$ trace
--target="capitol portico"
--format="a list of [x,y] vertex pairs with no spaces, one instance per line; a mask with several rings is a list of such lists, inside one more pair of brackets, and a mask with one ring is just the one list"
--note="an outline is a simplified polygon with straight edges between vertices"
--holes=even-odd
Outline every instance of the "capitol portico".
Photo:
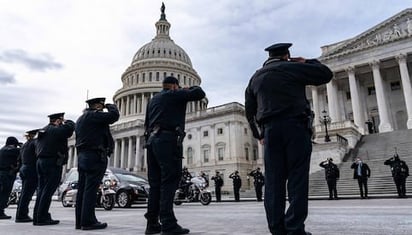
[[[371,129],[375,132],[386,132],[403,129],[412,129],[412,96],[411,79],[412,43],[412,9],[407,9],[355,37],[344,41],[322,47],[322,54],[319,59],[330,67],[334,74],[333,80],[324,87],[311,87],[309,92],[316,117],[322,117],[322,110],[326,110],[331,118],[330,128],[332,132],[337,130],[350,129],[356,130],[361,135],[367,134]],[[322,133],[324,127],[320,124],[316,127],[318,133]],[[366,124],[370,120],[372,127],[368,129]]]

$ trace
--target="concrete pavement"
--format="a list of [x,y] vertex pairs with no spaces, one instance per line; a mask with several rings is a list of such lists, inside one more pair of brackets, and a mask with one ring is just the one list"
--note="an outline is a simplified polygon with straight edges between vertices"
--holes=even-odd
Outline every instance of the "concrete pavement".
[[[306,229],[316,235],[345,235],[349,234],[364,235],[372,234],[377,235],[412,235],[412,199],[370,199],[366,200],[356,199],[346,199],[342,200],[310,200],[309,213],[306,223]],[[245,234],[262,235],[269,234],[262,202],[248,201],[235,202],[225,201],[221,203],[212,202],[209,206],[203,206],[199,203],[184,204],[180,206],[175,206],[175,213],[181,225],[191,229],[191,234],[198,235],[233,235],[241,235]],[[60,225],[46,226],[34,226],[30,223],[14,223],[14,217],[16,210],[16,205],[12,205],[6,209],[6,214],[14,216],[12,220],[0,220],[0,235],[40,235],[73,234],[85,235],[90,234],[117,234],[126,235],[133,234],[137,235],[144,234],[146,222],[143,216],[146,210],[144,205],[127,209],[115,208],[111,211],[105,211],[99,208],[96,213],[99,220],[109,224],[108,229],[93,231],[74,230],[74,208],[63,208],[60,202],[53,201],[51,211],[52,217],[61,221]],[[32,200],[30,212],[34,204]]]

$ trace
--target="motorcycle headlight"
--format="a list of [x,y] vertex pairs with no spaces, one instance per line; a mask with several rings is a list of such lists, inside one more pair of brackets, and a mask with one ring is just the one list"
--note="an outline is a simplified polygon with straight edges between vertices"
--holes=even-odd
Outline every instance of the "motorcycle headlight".
[[104,183],[105,188],[106,187],[110,187],[111,185],[111,181],[109,180],[105,180]]

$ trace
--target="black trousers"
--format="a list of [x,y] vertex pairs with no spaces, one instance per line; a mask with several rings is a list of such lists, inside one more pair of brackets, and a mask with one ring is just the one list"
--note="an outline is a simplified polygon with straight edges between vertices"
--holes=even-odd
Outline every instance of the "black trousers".
[[76,227],[87,226],[97,223],[98,221],[95,214],[95,209],[97,198],[97,191],[106,171],[107,165],[107,158],[105,155],[101,156],[101,152],[97,151],[86,151],[82,152],[79,152],[78,159],[78,169],[79,175],[77,196],[76,200],[75,217],[75,223]]
[[14,174],[12,174],[8,171],[0,171],[0,215],[4,213],[4,209],[8,207],[8,202],[9,196],[12,190],[14,181],[16,177],[16,175]]
[[399,197],[403,197],[406,196],[406,177],[395,177],[393,178],[396,185],[397,191]]
[[362,199],[363,198],[368,197],[368,188],[367,184],[368,178],[366,177],[358,177],[358,183],[360,191],[360,195]]
[[23,164],[21,168],[20,169],[20,176],[22,180],[22,188],[20,197],[16,213],[16,218],[27,218],[29,213],[29,205],[35,191],[36,191],[38,184],[38,177],[36,168],[36,164],[30,165]]
[[221,201],[221,187],[219,186],[215,186],[215,191],[216,201],[219,202]]
[[254,183],[255,189],[255,190],[257,201],[262,201],[262,190],[263,184],[257,183],[255,185]]
[[337,180],[335,179],[327,179],[327,183],[329,192],[329,197],[330,199],[334,198],[338,198],[337,190],[336,186],[337,184]]
[[177,225],[177,220],[174,214],[173,207],[174,196],[181,178],[182,172],[182,160],[180,156],[180,150],[177,145],[177,138],[174,133],[166,132],[161,132],[157,136],[152,137],[150,145],[147,149],[148,178],[150,187],[147,212],[145,215],[149,222],[156,222],[160,220],[162,226],[162,230],[165,231],[172,229]]
[[33,222],[36,223],[48,221],[52,219],[49,210],[54,192],[55,192],[60,182],[62,173],[62,166],[56,164],[57,155],[56,158],[39,158],[37,161],[38,185],[36,202],[35,204],[33,216]]
[[[304,120],[292,119],[287,120],[278,120],[265,124],[264,143],[265,183],[265,193],[264,202],[269,229],[272,234],[289,235],[298,235],[305,234],[305,222],[308,212],[308,192],[309,174],[310,158],[312,150],[311,135]],[[286,202],[286,188],[288,192],[289,206],[285,214]]]
[[235,201],[240,201],[240,187],[238,186],[233,186],[234,194]]

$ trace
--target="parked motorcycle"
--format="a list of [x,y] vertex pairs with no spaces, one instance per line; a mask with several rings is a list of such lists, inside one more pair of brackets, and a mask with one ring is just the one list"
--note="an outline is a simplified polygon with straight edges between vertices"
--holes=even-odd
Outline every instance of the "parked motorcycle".
[[206,189],[207,185],[206,180],[202,177],[198,176],[190,179],[191,180],[186,183],[190,184],[186,193],[185,190],[181,188],[177,189],[175,194],[174,203],[176,205],[180,205],[184,202],[198,202],[198,201],[203,205],[209,205],[212,199],[211,193],[210,191]]
[[[97,197],[96,206],[98,207],[102,207],[106,210],[112,210],[115,204],[116,191],[115,193],[115,191],[111,189],[111,181],[109,180],[105,180],[102,184],[101,183],[97,192]],[[71,189],[67,191],[68,192],[64,194],[62,198],[62,203],[64,207],[68,207],[76,204],[77,191],[77,182],[73,182],[72,184],[71,182]]]

